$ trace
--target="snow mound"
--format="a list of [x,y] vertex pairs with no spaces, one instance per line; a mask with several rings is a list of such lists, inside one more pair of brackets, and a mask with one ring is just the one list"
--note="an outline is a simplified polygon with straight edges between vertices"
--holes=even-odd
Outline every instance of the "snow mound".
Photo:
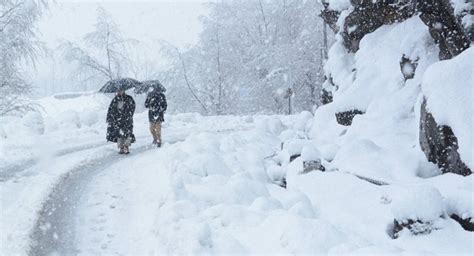
[[285,126],[281,120],[281,119],[275,116],[268,116],[270,117],[260,118],[256,120],[256,125],[259,130],[273,134],[277,135],[281,133],[285,128]]
[[302,150],[301,155],[303,161],[311,161],[320,160],[321,156],[321,154],[317,148],[313,145],[307,145],[309,146],[305,146]]
[[425,222],[434,221],[445,215],[446,211],[446,204],[443,197],[439,191],[439,190],[433,187],[425,186],[412,186],[410,187],[404,187],[402,193],[393,201],[391,209],[395,219],[402,222],[408,220],[421,220]]

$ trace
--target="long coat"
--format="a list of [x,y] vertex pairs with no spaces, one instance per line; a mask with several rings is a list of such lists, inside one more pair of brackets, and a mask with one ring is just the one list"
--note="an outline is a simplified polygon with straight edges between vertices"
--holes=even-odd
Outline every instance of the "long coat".
[[164,122],[164,112],[166,111],[167,107],[167,103],[165,95],[161,92],[151,91],[153,92],[148,93],[147,97],[145,101],[145,107],[150,109],[149,110],[148,114],[149,118],[149,122]]
[[135,137],[133,133],[133,117],[135,110],[135,102],[130,95],[122,94],[124,95],[116,95],[113,99],[108,109],[107,116],[107,135],[106,137],[107,141],[117,142],[118,138],[123,138],[125,139],[130,138],[132,143],[135,142]]

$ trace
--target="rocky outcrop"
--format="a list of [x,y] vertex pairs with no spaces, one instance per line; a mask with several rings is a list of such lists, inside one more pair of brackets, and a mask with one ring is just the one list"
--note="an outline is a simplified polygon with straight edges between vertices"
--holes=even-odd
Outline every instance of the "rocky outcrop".
[[441,126],[437,124],[433,116],[428,112],[426,107],[427,103],[425,99],[421,105],[420,126],[420,131],[419,135],[420,141],[420,145],[428,160],[438,165],[442,172],[445,173],[450,172],[466,176],[472,173],[470,169],[465,164],[461,159],[458,150],[458,141],[452,130],[449,126],[441,125]]
[[359,42],[365,35],[374,31],[382,25],[389,24],[402,21],[410,17],[415,13],[415,9],[410,5],[406,3],[408,1],[383,1],[361,0],[350,0],[355,9],[345,18],[343,30],[341,34],[344,39],[344,46],[352,52],[356,52],[359,48]]
[[463,27],[456,16],[455,16],[453,8],[448,0],[437,0],[435,1],[415,1],[415,7],[420,14],[421,20],[428,26],[430,34],[440,48],[439,56],[441,60],[449,59],[459,54],[470,46],[470,41]]
[[411,17],[416,14],[419,14],[421,19],[428,27],[431,35],[440,48],[440,59],[450,59],[469,47],[470,43],[468,33],[473,33],[465,30],[454,13],[453,8],[448,0],[425,1],[411,0],[351,0],[354,10],[345,18],[343,28],[339,28],[336,24],[341,12],[330,10],[327,4],[321,14],[321,16],[334,31],[340,33],[344,40],[344,45],[349,51],[356,52],[359,48],[359,42],[365,35],[374,31],[382,25],[403,21]]
[[353,118],[357,115],[365,113],[361,111],[356,109],[354,109],[352,110],[341,112],[336,113],[336,119],[339,124],[346,126],[350,126],[352,124]]
[[[350,52],[356,52],[359,48],[359,42],[365,35],[374,31],[382,25],[403,21],[417,14],[428,28],[431,36],[440,49],[439,56],[441,60],[453,58],[468,48],[470,44],[469,34],[461,24],[458,17],[454,14],[453,8],[449,0],[424,1],[412,0],[350,0],[354,10],[345,17],[342,28],[336,27],[336,22],[340,17],[340,12],[330,10],[327,4],[321,15],[330,26],[342,36],[344,45]],[[450,127],[438,125],[432,115],[426,110],[426,101],[421,107],[420,141],[421,147],[430,162],[436,163],[443,172],[451,172],[463,175],[471,175],[471,170],[461,161],[458,151],[457,139]],[[417,61],[408,59],[404,56],[399,64],[406,81],[414,77]],[[363,114],[358,110],[336,113],[337,123],[347,126],[351,125],[353,117],[358,114]],[[323,92],[322,96],[328,98]],[[323,102],[328,100],[323,98]]]

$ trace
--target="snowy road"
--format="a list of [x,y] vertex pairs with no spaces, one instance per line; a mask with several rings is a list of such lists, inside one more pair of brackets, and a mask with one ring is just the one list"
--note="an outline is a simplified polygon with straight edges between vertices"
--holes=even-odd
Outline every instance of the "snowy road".
[[[134,185],[133,180],[136,172],[139,168],[134,168],[135,164],[145,158],[152,159],[152,164],[161,161],[166,158],[166,150],[178,142],[184,141],[189,134],[183,133],[172,134],[171,139],[165,140],[164,146],[160,149],[156,149],[149,144],[139,144],[133,145],[130,155],[118,155],[116,151],[109,151],[97,159],[83,161],[66,173],[52,190],[47,199],[43,204],[33,231],[30,236],[29,255],[74,255],[135,253],[129,248],[137,248],[132,246],[123,246],[131,241],[127,235],[130,230],[117,230],[116,225],[134,226],[140,234],[144,228],[139,224],[128,219],[129,213],[137,203],[129,202],[130,185]],[[99,143],[75,147],[56,152],[54,156],[59,160],[61,156],[70,155],[100,147],[106,144]],[[218,129],[219,134],[231,134],[235,129]],[[150,157],[150,152],[155,154],[160,151],[161,159]],[[167,182],[167,179],[163,180],[165,173],[161,172],[161,181]],[[165,197],[166,193],[162,191],[161,197]],[[135,193],[141,188],[135,187]],[[160,184],[164,189],[167,184]],[[143,182],[137,182],[134,184],[143,184]]]
[[[58,253],[61,255],[77,254],[74,237],[77,201],[79,202],[87,186],[94,178],[98,173],[103,171],[112,163],[116,163],[125,158],[113,151],[98,161],[90,162],[86,162],[75,168],[66,175],[63,178],[50,194],[49,198],[44,204],[37,223],[34,229],[32,237],[32,245],[30,251],[30,255],[49,255],[53,253]],[[133,154],[125,157],[134,157],[150,148],[146,145],[134,149]]]

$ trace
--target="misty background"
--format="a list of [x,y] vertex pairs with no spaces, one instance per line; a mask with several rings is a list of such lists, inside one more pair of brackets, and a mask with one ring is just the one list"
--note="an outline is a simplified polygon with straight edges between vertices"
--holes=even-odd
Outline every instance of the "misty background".
[[142,58],[146,58],[158,72],[166,69],[167,58],[161,54],[159,40],[165,40],[181,48],[185,49],[196,43],[202,27],[198,17],[208,14],[208,9],[205,4],[207,1],[190,0],[184,1],[98,1],[58,0],[51,3],[39,21],[37,27],[39,41],[44,42],[47,48],[47,52],[39,57],[35,67],[31,69],[31,81],[34,87],[34,97],[41,97],[48,96],[56,93],[80,91],[95,90],[103,86],[94,81],[86,82],[71,78],[72,65],[68,64],[61,55],[60,45],[66,40],[74,42],[79,42],[83,36],[94,30],[97,17],[97,8],[102,7],[106,10],[117,24],[123,34],[127,37],[140,40],[141,44],[135,47]]
[[[36,99],[61,93],[95,92],[109,80],[130,77],[141,81],[158,80],[165,85],[170,103],[169,113],[196,112],[206,115],[247,114],[290,114],[306,110],[313,111],[321,104],[323,83],[326,79],[323,68],[331,41],[327,39],[329,32],[318,13],[323,9],[320,0],[308,1],[295,0],[283,1],[264,0],[204,1],[59,1],[36,0],[27,2],[17,1],[9,2],[2,11],[5,15],[2,20],[9,30],[1,35],[7,40],[1,46],[6,49],[19,46],[12,56],[2,56],[5,66],[16,66],[5,70],[4,80],[16,78],[18,82],[10,82],[2,90],[12,93],[2,112],[18,112],[27,105],[27,98]],[[22,26],[8,26],[15,21]]]

